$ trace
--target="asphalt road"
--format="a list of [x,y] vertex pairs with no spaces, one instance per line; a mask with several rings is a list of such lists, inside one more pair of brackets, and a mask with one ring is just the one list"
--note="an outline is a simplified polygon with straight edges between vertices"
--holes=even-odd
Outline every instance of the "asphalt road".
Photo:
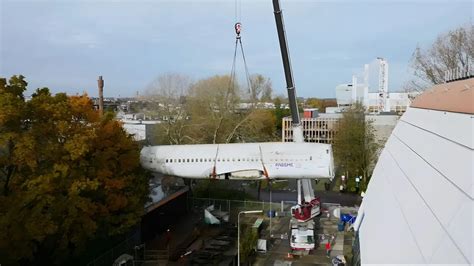
[[[359,195],[343,193],[336,192],[330,191],[315,191],[315,196],[321,198],[321,203],[337,203],[343,206],[351,206],[360,205],[362,199]],[[272,190],[272,202],[290,201],[297,202],[297,192],[289,190]],[[260,193],[260,200],[268,202],[270,198],[270,194],[268,190],[262,190]],[[251,190],[245,191],[257,198],[257,192],[255,188]]]

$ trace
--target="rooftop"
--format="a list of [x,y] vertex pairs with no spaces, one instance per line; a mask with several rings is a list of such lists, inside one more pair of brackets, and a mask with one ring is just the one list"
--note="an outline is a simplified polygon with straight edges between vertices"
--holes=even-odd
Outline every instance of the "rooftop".
[[463,80],[436,85],[431,89],[420,95],[414,100],[411,106],[412,107],[459,113],[474,114],[474,78],[471,78]]

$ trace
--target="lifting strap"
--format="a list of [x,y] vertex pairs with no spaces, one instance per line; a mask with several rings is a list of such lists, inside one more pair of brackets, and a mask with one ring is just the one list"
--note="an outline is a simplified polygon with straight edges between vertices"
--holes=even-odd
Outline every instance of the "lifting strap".
[[228,93],[233,92],[236,76],[236,62],[238,46],[240,45],[240,48],[243,60],[246,78],[247,88],[248,86],[248,91],[251,92],[251,85],[250,76],[243,47],[240,34],[241,32],[241,24],[242,23],[238,22],[234,25],[234,27],[236,34],[236,38],[234,51],[233,62],[231,70],[230,79],[229,89]]

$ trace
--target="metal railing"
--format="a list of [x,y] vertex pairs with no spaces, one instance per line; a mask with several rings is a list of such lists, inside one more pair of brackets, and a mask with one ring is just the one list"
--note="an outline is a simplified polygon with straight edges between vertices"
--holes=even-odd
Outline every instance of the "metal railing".
[[135,251],[135,247],[141,244],[140,241],[140,237],[141,231],[137,230],[132,235],[112,248],[105,252],[101,255],[97,257],[87,264],[87,266],[101,266],[105,265],[109,266],[114,264],[114,262],[117,258],[123,254],[128,254],[133,256]]
[[290,208],[296,204],[296,201],[285,201],[278,203],[272,202],[272,203],[263,201],[229,200],[225,199],[203,198],[188,197],[188,204],[189,208],[193,211],[201,211],[213,204],[215,209],[226,212],[229,212],[231,219],[236,218],[237,213],[242,210],[262,210],[266,213],[271,210],[272,210],[278,213],[285,213],[290,211]]

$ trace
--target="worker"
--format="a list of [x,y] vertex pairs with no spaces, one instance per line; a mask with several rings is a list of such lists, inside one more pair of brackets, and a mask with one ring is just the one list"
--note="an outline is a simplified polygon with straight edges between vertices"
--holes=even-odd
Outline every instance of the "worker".
[[327,257],[330,258],[331,246],[330,240],[328,237],[328,241],[325,246],[326,252]]

